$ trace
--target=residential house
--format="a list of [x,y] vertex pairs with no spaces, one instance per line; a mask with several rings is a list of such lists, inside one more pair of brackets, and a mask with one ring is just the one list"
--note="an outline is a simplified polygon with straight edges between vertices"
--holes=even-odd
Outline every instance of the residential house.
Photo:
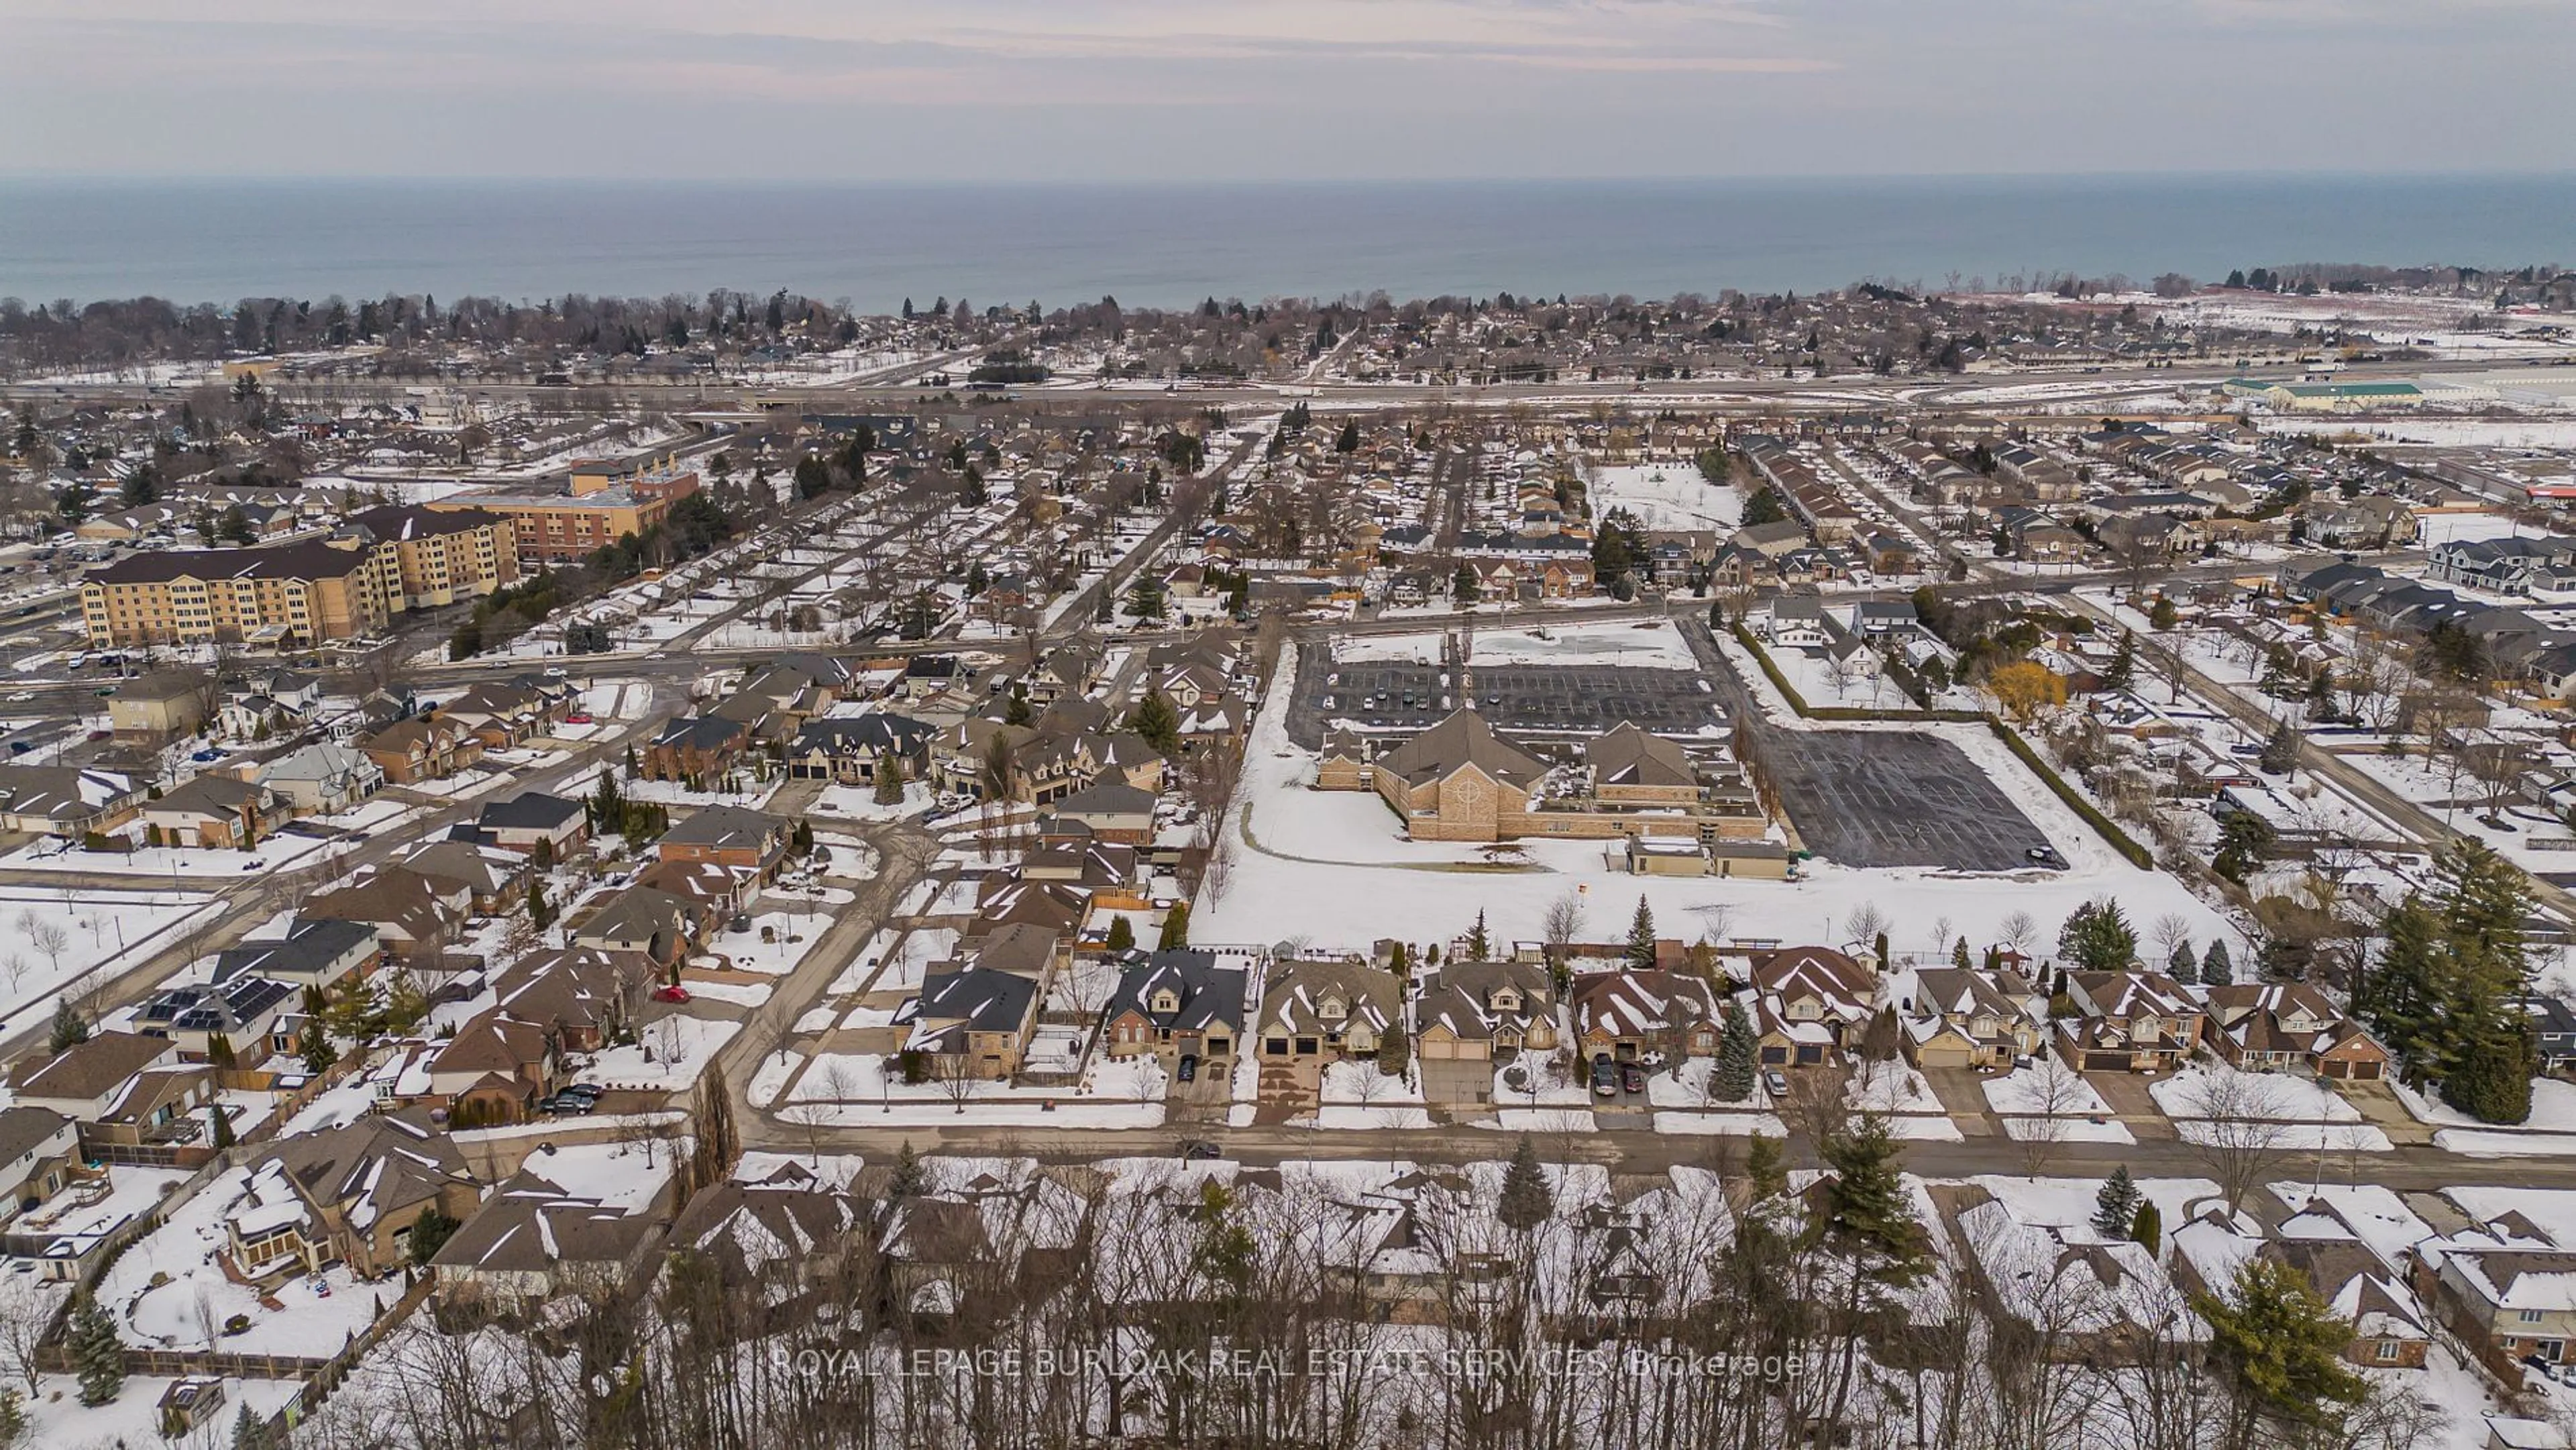
[[452,1123],[519,1122],[538,1098],[553,1091],[562,1068],[559,1042],[546,1025],[514,1016],[507,1007],[496,1006],[472,1018],[436,1053],[429,1065],[431,1093],[447,1101]]
[[471,1214],[481,1194],[453,1140],[431,1128],[424,1114],[404,1112],[363,1116],[344,1125],[276,1139],[254,1161],[248,1176],[252,1194],[227,1220],[227,1250],[238,1271],[257,1282],[293,1271],[314,1272],[339,1261],[363,1278],[376,1279],[395,1272],[409,1261],[408,1234],[427,1208],[459,1221]]
[[901,715],[875,712],[856,716],[827,716],[804,720],[786,748],[786,772],[791,779],[823,779],[847,785],[873,785],[880,763],[890,758],[901,763],[905,780],[926,779],[930,768],[930,744],[938,729],[928,723]]
[[752,732],[743,723],[718,716],[681,716],[661,725],[642,752],[639,764],[646,780],[711,783],[719,781],[753,742]]
[[2392,1056],[2363,1026],[2350,1020],[2311,984],[2295,983],[2239,984],[2205,988],[2200,992],[2208,1019],[2208,1041],[2220,1057],[2239,1069],[2274,1070],[2301,1065],[2327,1079],[2377,1081],[2389,1074]]
[[1157,795],[1116,779],[1104,778],[1087,787],[1057,800],[1052,808],[1056,820],[1082,823],[1099,841],[1135,846],[1149,845],[1154,836]]
[[248,938],[216,954],[211,981],[221,985],[242,977],[263,978],[297,987],[335,988],[343,982],[361,978],[382,958],[382,947],[375,928],[368,923],[329,919],[299,919],[280,937]]
[[156,1066],[177,1063],[177,1046],[166,1037],[104,1030],[35,1064],[22,1066],[11,1084],[14,1103],[47,1108],[75,1121],[90,1121],[104,1114],[136,1075]]
[[1154,952],[1126,968],[1102,1015],[1103,1049],[1113,1058],[1152,1054],[1169,1070],[1218,1073],[1230,1070],[1242,1040],[1248,992],[1257,959],[1244,952],[1186,948]]
[[1899,1004],[1907,1058],[1922,1068],[2008,1068],[2043,1051],[2046,1000],[2027,980],[2008,970],[1991,975],[1975,970],[1949,967],[1915,971],[1909,999]]
[[663,862],[704,862],[751,871],[764,880],[773,879],[791,844],[792,824],[784,817],[728,805],[710,805],[698,809],[672,826],[655,843],[656,856]]
[[508,1320],[536,1315],[568,1293],[613,1295],[641,1273],[658,1241],[651,1217],[572,1193],[525,1167],[464,1221],[430,1261],[442,1309]]
[[208,773],[195,776],[140,807],[147,840],[212,848],[249,848],[265,837],[270,825],[286,813],[268,788],[227,775]]
[[657,970],[655,961],[644,953],[572,947],[537,952],[505,969],[494,982],[496,1004],[509,1018],[542,1026],[566,1052],[597,1053],[631,1032]]
[[524,791],[508,799],[484,804],[475,826],[482,839],[501,849],[532,854],[542,847],[551,858],[560,862],[577,850],[589,837],[588,813],[581,802],[534,791]]
[[1361,961],[1294,958],[1276,964],[1268,978],[1255,1026],[1262,1096],[1316,1094],[1324,1067],[1334,1060],[1374,1058],[1387,1031],[1403,1026],[1404,984],[1391,973]]
[[2065,988],[2078,1013],[2057,1023],[2057,1047],[2069,1064],[2083,1071],[2171,1071],[2199,1048],[2207,1021],[2204,1012],[2171,978],[2158,972],[2068,972]]
[[474,917],[502,916],[526,904],[529,885],[534,874],[529,857],[467,839],[452,838],[420,846],[401,860],[402,869],[417,873],[437,883],[461,886],[468,890],[467,912]]
[[1653,1067],[1679,1064],[1684,1058],[1714,1056],[1719,1023],[1719,1012],[1707,982],[1692,975],[1652,969],[1577,974],[1570,995],[1576,1048],[1587,1061],[1638,1062]]
[[77,841],[91,834],[110,831],[132,819],[145,796],[145,787],[135,777],[117,772],[70,767],[0,764],[0,829]]
[[918,994],[897,1010],[896,1023],[910,1028],[902,1050],[922,1053],[941,1065],[936,1069],[989,1080],[1005,1080],[1018,1072],[1036,1023],[1039,1000],[1038,979],[978,965],[927,976]]
[[347,886],[307,897],[299,910],[299,919],[351,921],[373,925],[387,956],[407,965],[425,965],[451,946],[471,912],[472,890],[468,885],[397,866],[377,869]]
[[1427,1098],[1473,1104],[1497,1101],[1497,1070],[1526,1058],[1535,1084],[1536,1061],[1553,1055],[1562,1044],[1552,980],[1544,966],[1516,961],[1448,961],[1417,979],[1419,990],[1413,1005],[1413,1053]]
[[668,970],[697,948],[715,923],[711,913],[698,901],[638,885],[618,891],[571,929],[572,944],[607,951],[640,952]]
[[385,772],[372,756],[334,741],[314,742],[257,767],[253,780],[284,802],[297,814],[327,814],[349,809],[372,797],[386,782]]
[[40,1209],[76,1177],[79,1164],[79,1129],[72,1119],[48,1108],[20,1105],[0,1109],[0,1225]]
[[2023,1220],[2006,1201],[1989,1196],[1959,1211],[1956,1222],[1981,1293],[2002,1317],[2021,1326],[2038,1356],[2053,1361],[2111,1365],[2136,1364],[2154,1346],[2207,1333],[2150,1250],[2125,1238],[2101,1235],[2088,1224],[2061,1225]]
[[465,724],[432,714],[400,720],[360,739],[359,748],[382,772],[386,782],[401,785],[445,778],[480,761],[485,745]]
[[184,984],[166,987],[145,1000],[135,1013],[136,1029],[148,1036],[165,1037],[177,1045],[181,1061],[252,1069],[289,1044],[277,1043],[279,1019],[294,1009],[298,989],[287,984],[256,976],[238,975],[218,984]]

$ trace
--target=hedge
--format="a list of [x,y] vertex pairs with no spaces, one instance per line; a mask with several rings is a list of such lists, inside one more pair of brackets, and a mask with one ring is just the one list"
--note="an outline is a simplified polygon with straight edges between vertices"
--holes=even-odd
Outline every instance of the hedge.
[[1990,715],[1983,717],[1988,727],[2070,807],[2119,853],[2141,870],[2155,870],[2152,854],[2067,783],[2053,768],[2048,765],[2018,733],[1999,719]]

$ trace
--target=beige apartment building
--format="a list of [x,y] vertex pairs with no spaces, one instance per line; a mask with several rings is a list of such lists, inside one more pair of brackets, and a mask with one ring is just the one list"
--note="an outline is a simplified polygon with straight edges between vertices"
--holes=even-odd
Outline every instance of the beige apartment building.
[[134,555],[90,572],[81,586],[84,624],[93,647],[232,641],[281,646],[362,637],[384,631],[394,614],[486,595],[520,577],[511,522],[497,515],[399,507],[367,511],[333,539],[275,547],[156,551]]

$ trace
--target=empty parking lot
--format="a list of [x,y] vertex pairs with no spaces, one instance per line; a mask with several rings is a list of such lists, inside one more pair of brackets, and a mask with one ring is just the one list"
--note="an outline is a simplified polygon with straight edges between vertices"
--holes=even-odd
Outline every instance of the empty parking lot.
[[1922,866],[1981,871],[2029,869],[2028,850],[2049,840],[1957,745],[1931,735],[1908,732],[1809,732],[1765,731],[1761,748],[1784,809],[1810,850],[1836,863],[1863,868]]
[[[1598,734],[1625,720],[1657,733],[1684,734],[1724,721],[1720,700],[1698,675],[1684,671],[1603,665],[1555,666],[1480,666],[1471,673],[1470,686],[1478,712],[1499,729],[1528,733]],[[1454,684],[1444,684],[1441,666],[1397,663],[1348,663],[1299,673],[1289,727],[1292,738],[1310,748],[1319,747],[1328,722],[1341,719],[1369,729],[1404,731],[1428,727],[1465,702]]]

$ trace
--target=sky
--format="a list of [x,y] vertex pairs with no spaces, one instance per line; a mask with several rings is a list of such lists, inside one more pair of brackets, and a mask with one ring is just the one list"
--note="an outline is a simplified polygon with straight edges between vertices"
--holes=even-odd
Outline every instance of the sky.
[[12,58],[0,96],[0,173],[85,176],[422,176],[1014,181],[2214,172],[2566,172],[2576,123],[2576,0],[719,0],[224,0],[0,0],[0,45]]

